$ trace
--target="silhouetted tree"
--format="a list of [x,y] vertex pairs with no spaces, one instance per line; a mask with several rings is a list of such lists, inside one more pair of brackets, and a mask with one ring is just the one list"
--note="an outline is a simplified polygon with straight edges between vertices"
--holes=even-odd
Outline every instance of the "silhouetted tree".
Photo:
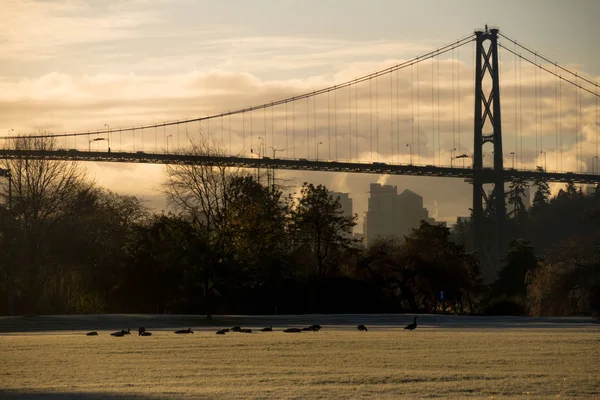
[[300,197],[296,206],[293,210],[291,216],[291,227],[296,248],[305,248],[313,255],[316,266],[315,274],[320,275],[326,272],[324,266],[334,247],[349,248],[352,242],[352,228],[356,225],[354,216],[344,216],[338,199],[334,199],[325,186],[304,183],[300,193]]

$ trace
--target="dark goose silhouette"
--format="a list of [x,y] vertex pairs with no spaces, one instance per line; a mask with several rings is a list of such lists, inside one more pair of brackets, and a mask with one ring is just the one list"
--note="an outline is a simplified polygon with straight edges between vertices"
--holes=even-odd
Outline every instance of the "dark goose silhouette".
[[192,334],[194,333],[191,328],[189,328],[185,330],[178,330],[173,333],[177,334]]
[[129,335],[130,334],[130,330],[129,327],[127,331],[123,330],[120,331],[125,335]]
[[267,327],[260,329],[260,331],[265,332],[272,332],[273,330],[272,331],[272,326],[268,326],[270,327]]
[[142,334],[146,331],[144,327],[140,327],[139,329],[138,327],[138,335],[141,336],[142,336]]
[[90,332],[86,333],[86,336],[98,336],[98,333],[95,331]]
[[241,329],[241,333],[252,333],[252,330],[250,329]]
[[140,333],[139,336],[150,336],[153,334],[150,332],[144,331]]
[[323,328],[320,325],[316,324],[314,325],[312,325],[308,328],[314,332],[317,332]]
[[365,325],[361,324],[357,326],[357,329],[360,331],[368,331],[367,327]]
[[239,326],[233,326],[235,327],[231,328],[231,331],[234,332],[241,332],[242,328]]
[[414,320],[414,322],[413,323],[408,325],[403,329],[408,330],[410,330],[411,331],[417,328],[417,318],[415,315]]
[[216,333],[218,335],[224,335],[227,331],[228,333],[229,329],[219,329],[221,330],[217,330]]
[[112,336],[117,337],[123,337],[125,335],[125,331],[123,330],[119,331],[109,334]]
[[290,328],[286,329],[282,332],[289,333],[301,333],[302,331],[301,329],[297,328]]

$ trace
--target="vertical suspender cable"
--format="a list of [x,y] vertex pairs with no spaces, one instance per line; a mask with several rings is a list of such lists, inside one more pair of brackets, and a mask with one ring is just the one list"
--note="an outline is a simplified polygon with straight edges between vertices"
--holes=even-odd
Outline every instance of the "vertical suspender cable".
[[307,160],[310,156],[310,137],[309,118],[309,97],[307,97],[306,100],[306,110],[307,110],[306,115],[306,119],[307,137]]
[[396,138],[397,145],[397,161],[399,164],[400,150],[400,132],[399,119],[400,121],[399,114],[400,109],[399,104],[399,71],[397,68],[396,73],[396,117],[397,139]]
[[292,143],[293,141],[292,148],[292,156],[295,160],[296,157],[295,152],[295,102],[296,101],[292,100]]
[[[456,141],[455,128],[456,124],[455,117],[455,103],[456,99],[455,90],[455,69],[454,54],[454,50],[452,50],[452,112],[453,110],[452,119],[452,148],[455,149],[456,147]],[[439,108],[439,96],[438,98],[438,110]],[[451,153],[451,158],[452,156],[452,151]],[[439,80],[439,76],[438,74],[438,78]]]
[[390,73],[390,128],[391,150],[391,158],[393,164],[394,162],[394,149],[393,128],[393,75],[391,71]]
[[352,142],[353,138],[352,134],[353,130],[352,123],[352,89],[354,85],[349,85],[348,88],[348,156],[347,160],[352,163]]
[[356,84],[355,87],[355,143],[356,159],[358,162],[359,154],[359,145],[358,130],[359,132],[358,123],[358,84]]
[[328,96],[328,160],[331,160],[331,122],[330,103],[330,91],[327,92]]
[[379,112],[378,105],[379,104],[378,97],[378,76],[376,76],[375,79],[376,102],[375,111],[375,120],[376,142],[376,146],[377,154],[376,158],[378,162],[379,160],[379,117],[378,110]]
[[[536,66],[535,65],[533,66],[534,70],[534,96],[535,118],[535,141],[536,139],[535,147],[536,161],[539,156],[538,149],[538,94],[537,75],[538,71]],[[537,53],[535,56],[535,64],[537,64]]]
[[415,115],[414,108],[415,110],[414,103],[414,87],[413,70],[413,66],[411,63],[411,78],[410,82],[411,88],[411,113],[412,111],[411,120],[411,144],[409,149],[410,153],[414,147],[414,135]]
[[[559,162],[558,139],[558,130],[559,132],[558,125],[558,78],[556,78],[555,81],[555,100],[554,98],[555,106],[555,150],[556,162],[555,166],[556,171],[559,171]],[[557,74],[557,67],[555,62],[555,77]]]
[[559,77],[559,122],[560,144],[560,148],[559,152],[560,156],[560,170],[563,171],[562,155],[563,149],[563,140],[562,119],[562,77]]
[[288,134],[288,102],[285,102],[285,150],[286,158],[289,158],[289,153]]
[[435,122],[434,118],[435,112],[434,87],[434,82],[435,84],[434,77],[434,58],[432,55],[431,60],[431,112],[432,134],[432,164],[436,165],[435,164],[435,151],[436,147],[435,142]]
[[595,87],[596,97],[596,173],[598,173],[598,167],[600,167],[598,163],[598,85],[597,82]]
[[[458,108],[458,154],[462,155],[461,141],[462,131],[461,108],[461,98],[462,100],[461,91],[461,69],[460,50],[460,46],[457,49],[457,75],[458,83],[457,81],[458,91],[458,100],[457,104]],[[462,158],[462,165],[464,168],[464,158]]]
[[337,92],[339,91],[336,89],[338,88],[334,89],[334,148],[335,158],[336,162],[338,160],[337,145],[338,140],[337,135]]
[[373,79],[369,78],[369,107],[370,113],[369,111],[370,121],[370,130],[369,128],[370,136],[370,156],[369,160],[372,161],[373,143],[372,144],[373,137],[373,133],[372,131],[373,127],[372,100],[372,80]]
[[[519,154],[518,147],[518,125],[517,120],[518,120],[517,87],[517,58],[515,55],[514,59],[514,107],[515,105],[514,112],[514,120],[515,142],[515,148],[513,157],[517,157],[517,154]],[[515,45],[515,53],[516,55],[516,43]]]
[[416,115],[417,121],[417,155],[416,153],[417,159],[417,163],[419,163],[420,151],[420,116],[419,118],[420,110],[420,103],[419,82],[419,65],[417,62],[416,67],[416,73],[417,95],[417,117]]

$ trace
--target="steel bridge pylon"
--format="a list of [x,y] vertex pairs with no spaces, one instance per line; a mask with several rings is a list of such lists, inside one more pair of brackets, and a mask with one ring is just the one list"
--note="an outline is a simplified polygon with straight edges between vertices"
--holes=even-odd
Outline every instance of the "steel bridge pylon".
[[[506,244],[506,228],[505,220],[506,216],[504,186],[503,161],[499,74],[498,50],[497,41],[498,28],[488,29],[487,24],[484,31],[476,31],[475,104],[474,122],[473,191],[472,223],[473,235],[473,246],[483,266],[483,276],[485,283],[495,280],[500,268],[500,259],[504,253]],[[493,174],[484,174],[483,161],[483,145],[487,143],[493,143]],[[484,198],[487,203],[487,211],[491,213],[493,224],[487,224],[484,212]],[[484,193],[484,184],[494,184],[491,199]]]

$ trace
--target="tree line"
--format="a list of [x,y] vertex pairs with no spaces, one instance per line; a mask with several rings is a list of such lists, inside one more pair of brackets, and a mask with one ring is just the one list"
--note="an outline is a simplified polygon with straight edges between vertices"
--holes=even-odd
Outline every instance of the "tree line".
[[[556,212],[573,221],[577,212],[595,213],[597,200],[568,188],[551,200],[540,182],[536,183],[541,196],[530,210],[516,206],[509,216],[514,242],[506,256],[506,265],[495,285],[482,285],[480,260],[470,247],[469,225],[459,225],[456,230],[424,222],[404,238],[381,238],[365,249],[351,237],[357,216],[344,216],[339,202],[326,187],[305,182],[297,193],[288,193],[263,174],[241,169],[200,165],[168,165],[163,190],[173,210],[168,213],[151,212],[137,197],[115,194],[92,183],[77,162],[27,158],[2,160],[2,168],[10,171],[10,192],[5,178],[0,191],[0,314],[9,314],[13,298],[15,313],[22,315],[79,313],[170,313],[219,314],[372,313],[389,312],[445,312],[464,313],[505,312],[513,306],[515,312],[539,315],[590,312],[597,286],[598,261],[592,256],[582,259],[581,246],[594,248],[593,234],[586,234],[578,223],[553,228]],[[14,144],[21,151],[52,149],[57,145],[51,138],[22,139]],[[571,243],[572,259],[566,250],[555,257],[539,256],[532,249],[561,248],[553,243]],[[197,154],[219,153],[209,142],[199,142],[192,149]],[[595,216],[585,220],[586,229],[596,233]],[[566,293],[571,297],[568,305],[553,300]],[[510,187],[514,195],[525,184],[516,182]],[[520,201],[509,193],[508,203]],[[550,234],[551,229],[560,229],[561,235]],[[563,283],[552,285],[558,275]],[[580,236],[592,241],[584,243]]]

